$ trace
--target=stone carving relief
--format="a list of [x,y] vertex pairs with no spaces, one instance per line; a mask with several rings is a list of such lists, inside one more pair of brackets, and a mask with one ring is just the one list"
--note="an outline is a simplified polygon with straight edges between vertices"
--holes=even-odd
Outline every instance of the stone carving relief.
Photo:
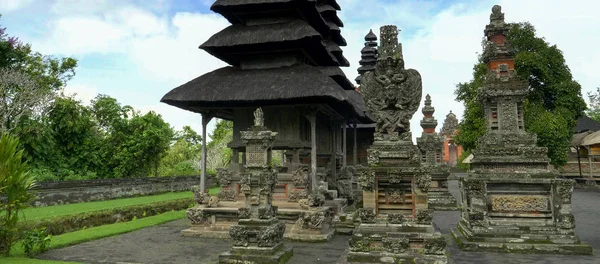
[[292,176],[292,180],[294,184],[295,187],[300,188],[307,188],[308,183],[309,171],[308,167],[306,166],[301,166],[293,172]]
[[389,252],[399,254],[397,253],[402,253],[406,252],[409,248],[410,244],[408,238],[384,238],[383,241],[383,245],[385,249]]
[[303,212],[295,224],[304,229],[309,229],[318,230],[329,227],[331,220],[331,216],[329,211],[324,211],[319,210],[313,211]]
[[275,246],[283,241],[283,237],[285,230],[285,225],[282,221],[262,229],[258,237],[258,247],[271,247]]
[[404,190],[398,189],[387,189],[385,198],[387,203],[394,204],[403,204],[404,202]]
[[265,205],[267,206],[265,206],[258,208],[258,215],[259,219],[269,219],[273,217],[276,217],[278,208],[277,206]]
[[361,208],[359,211],[359,216],[362,223],[375,223],[376,214],[375,213],[375,209],[373,208]]
[[254,113],[254,126],[257,127],[264,127],[264,115],[262,109],[260,107],[256,109]]
[[217,171],[217,180],[220,186],[227,186],[230,184],[233,177],[233,173],[231,170],[224,168],[218,168]]
[[424,192],[428,192],[431,182],[431,178],[430,171],[428,167],[421,167],[415,174],[415,178],[416,184],[419,189]]
[[191,221],[192,225],[198,225],[210,223],[210,219],[211,217],[210,213],[206,212],[202,208],[198,208],[194,207],[195,208],[190,208],[186,210],[186,217]]
[[218,193],[217,195],[220,201],[236,201],[237,196],[234,189],[230,188],[221,188]]
[[491,198],[491,203],[492,211],[499,212],[532,212],[549,211],[549,197],[545,196],[535,196],[531,195],[527,196],[521,195],[517,196],[501,195],[492,195]]
[[251,214],[249,208],[245,207],[241,207],[243,208],[238,208],[238,218],[241,219],[246,219],[250,218]]
[[556,190],[557,194],[565,201],[569,201],[571,200],[574,187],[574,183],[573,180],[566,180],[560,179],[562,180],[558,180],[555,182]]
[[420,224],[428,225],[432,223],[433,215],[433,210],[429,209],[420,209],[416,211],[416,213],[417,223]]
[[393,224],[402,224],[404,221],[404,215],[395,213],[391,213],[387,215],[387,219],[388,223]]
[[308,197],[308,193],[306,189],[293,189],[290,191],[290,195],[288,197],[288,202],[297,202],[302,199],[307,199]]
[[443,237],[439,237],[441,238],[433,238],[425,239],[424,242],[424,248],[425,254],[431,254],[440,255],[445,254],[446,242]]
[[410,131],[409,121],[417,110],[421,101],[422,91],[422,82],[421,77],[418,71],[411,69],[405,69],[401,49],[401,44],[397,43],[398,29],[394,26],[383,26],[381,34],[381,44],[379,50],[379,56],[375,71],[371,72],[366,72],[361,79],[361,90],[365,97],[367,108],[376,121],[375,135],[376,139],[383,139],[383,135],[387,133],[387,137],[395,135],[403,134]]
[[210,195],[206,192],[201,192],[200,187],[201,186],[195,185],[190,187],[192,188],[191,189],[194,194],[194,199],[197,204],[208,204],[209,198],[210,200]]
[[247,247],[249,244],[249,234],[247,227],[238,225],[232,225],[229,230],[229,233],[230,237],[233,241],[234,246]]
[[358,171],[358,175],[357,182],[360,187],[363,191],[371,191],[374,189],[375,177],[375,173],[372,169],[365,167],[361,167]]

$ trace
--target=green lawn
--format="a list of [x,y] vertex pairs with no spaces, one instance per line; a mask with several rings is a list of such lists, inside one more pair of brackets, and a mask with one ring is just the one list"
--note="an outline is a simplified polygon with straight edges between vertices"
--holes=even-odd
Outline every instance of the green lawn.
[[[162,224],[171,221],[181,219],[185,217],[185,210],[173,211],[154,216],[144,218],[131,221],[112,224],[95,227],[64,234],[52,237],[50,248],[53,249],[65,247],[72,245],[107,237],[134,231],[143,228]],[[24,256],[24,251],[21,245],[17,244],[11,251],[11,255],[14,256],[20,257]],[[26,261],[26,258],[0,258],[0,263],[6,263],[2,260],[13,259],[20,261]],[[43,262],[21,262],[24,263],[45,263]],[[50,263],[63,263],[61,262],[47,262]]]
[[28,258],[22,257],[14,257],[4,258],[0,257],[0,261],[1,263],[12,264],[77,264],[77,262],[64,262],[60,261],[42,260]]
[[50,218],[74,214],[78,214],[114,208],[155,203],[156,202],[172,200],[192,197],[193,193],[189,191],[184,192],[173,192],[156,195],[111,200],[90,202],[71,204],[42,207],[31,207],[22,211],[23,215],[20,219],[20,221],[31,220],[35,220],[43,218]]

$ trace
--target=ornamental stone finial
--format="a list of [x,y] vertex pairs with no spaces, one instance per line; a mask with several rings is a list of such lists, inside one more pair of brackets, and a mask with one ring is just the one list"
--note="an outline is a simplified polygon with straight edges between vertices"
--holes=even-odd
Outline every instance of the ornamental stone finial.
[[492,8],[492,12],[490,15],[490,21],[492,24],[496,24],[501,25],[505,23],[504,20],[504,13],[501,12],[501,6],[499,5],[494,5]]
[[426,96],[425,105],[427,106],[431,106],[432,100],[431,102],[431,97],[428,93]]
[[400,43],[399,45],[398,38],[399,29],[394,25],[388,25],[380,27],[380,46],[378,51],[379,59],[383,60],[389,57],[396,58],[403,58],[402,53],[402,47]]
[[260,107],[256,109],[254,113],[254,126],[257,127],[264,127],[264,118],[262,108],[260,108]]

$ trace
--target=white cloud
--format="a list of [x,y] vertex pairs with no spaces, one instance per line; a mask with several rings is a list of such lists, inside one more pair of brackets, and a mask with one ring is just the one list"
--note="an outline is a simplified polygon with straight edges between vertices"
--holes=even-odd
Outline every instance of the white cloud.
[[227,65],[197,47],[204,42],[211,36],[230,24],[222,17],[212,14],[177,13],[173,18],[172,23],[174,30],[173,34],[167,35],[158,35],[147,38],[140,38],[133,41],[129,55],[132,61],[151,76],[159,80],[166,81],[174,85],[180,85],[202,74]]
[[90,105],[90,101],[95,98],[98,94],[98,91],[96,87],[90,86],[83,84],[71,84],[63,89],[64,94],[68,96],[72,96],[76,99],[82,102],[82,104],[86,105]]
[[30,5],[33,1],[34,0],[0,0],[0,12],[10,12],[17,11],[21,9],[25,8]]
[[[171,17],[155,15],[169,3],[158,0],[139,7],[127,2],[115,8],[115,2],[104,0],[85,1],[57,0],[50,11],[58,17],[49,24],[49,34],[45,40],[34,43],[34,47],[44,53],[80,56],[92,53],[125,55],[137,67],[132,69],[146,78],[157,82],[157,87],[141,87],[139,93],[150,91],[160,96],[172,88],[226,64],[196,48],[212,35],[230,24],[217,14],[178,13]],[[440,11],[439,3],[430,1],[379,1],[339,0],[342,10],[339,15],[345,23],[342,33],[348,42],[343,52],[353,66],[343,69],[349,79],[354,80],[365,33],[371,28],[377,34],[381,25],[394,24],[403,30],[400,35],[407,67],[417,69],[423,77],[423,95],[429,93],[432,98],[440,128],[445,115],[451,110],[462,118],[462,104],[454,101],[454,90],[457,83],[471,80],[473,65],[477,59],[484,28],[489,21],[490,8],[494,3],[490,1],[472,1],[468,4],[455,4]],[[600,18],[595,14],[600,2],[577,0],[550,4],[542,0],[519,1],[515,0],[500,0],[508,22],[530,21],[538,30],[538,34],[562,50],[575,78],[582,84],[585,93],[600,85],[600,76],[594,71],[600,68],[600,51],[596,46],[600,38],[595,32],[600,32]],[[200,116],[171,106],[140,101],[132,106],[153,109],[162,114],[167,121],[178,127],[188,123],[198,129],[200,125]],[[419,110],[414,116],[411,128],[415,137],[423,130],[418,126],[422,116]],[[79,84],[86,81],[77,79]]]

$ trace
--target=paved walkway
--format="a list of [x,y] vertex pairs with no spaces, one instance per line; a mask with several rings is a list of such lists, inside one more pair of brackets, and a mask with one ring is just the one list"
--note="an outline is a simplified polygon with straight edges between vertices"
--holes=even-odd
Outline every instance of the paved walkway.
[[[179,232],[189,226],[188,220],[179,220],[167,224],[147,228],[123,235],[93,241],[61,249],[52,250],[42,255],[41,258],[92,263],[216,263],[219,253],[227,251],[230,246],[229,240],[190,238],[180,236]],[[450,229],[454,228],[459,218],[459,214],[456,210],[448,212],[435,212],[434,223],[446,237],[449,243],[448,249],[455,263],[493,264],[528,263],[559,263],[563,264],[600,263],[600,257],[592,256],[525,255],[463,252],[459,250],[455,242],[450,239]],[[576,231],[582,241],[593,246],[596,255],[600,255],[600,191],[594,190],[577,189],[573,196],[573,209],[576,219],[577,226]],[[319,263],[336,263],[347,247],[348,236],[336,236],[328,243],[287,243],[294,247],[294,256],[289,263],[296,264]],[[458,186],[456,181],[450,181],[451,192],[455,197],[459,198]]]

